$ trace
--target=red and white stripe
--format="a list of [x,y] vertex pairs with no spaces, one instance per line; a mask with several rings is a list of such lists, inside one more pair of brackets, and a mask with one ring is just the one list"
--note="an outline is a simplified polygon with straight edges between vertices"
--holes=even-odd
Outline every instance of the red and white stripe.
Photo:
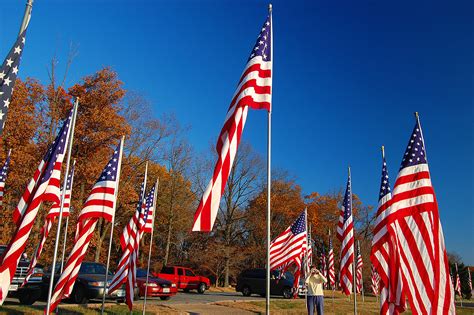
[[403,292],[403,283],[399,267],[399,258],[397,252],[397,243],[396,236],[392,237],[388,234],[388,229],[386,225],[386,219],[391,198],[390,185],[388,176],[387,165],[384,156],[383,158],[382,175],[379,201],[370,258],[373,266],[379,277],[380,305],[380,314],[398,314],[405,311],[405,298]]
[[358,253],[357,252],[356,269],[356,281],[357,287],[356,285],[357,291],[357,293],[361,293],[362,292],[363,282],[363,272],[362,274],[363,266],[363,262],[360,250],[360,246],[358,245],[357,249]]
[[456,273],[456,283],[455,290],[457,294],[461,297],[462,297],[461,286],[460,277],[459,275],[457,263],[455,263]]
[[[56,218],[59,217],[60,211],[60,203],[54,203],[47,216],[44,224],[40,232],[40,241],[32,258],[29,265],[27,275],[23,283],[23,287],[26,284],[34,272],[34,269],[39,259],[43,249],[44,245],[49,234],[51,228]],[[74,174],[74,165],[68,177],[69,184],[66,187],[64,199],[63,213],[63,217],[68,217],[70,213],[70,207],[72,190],[72,186]]]
[[328,274],[329,282],[331,286],[332,289],[335,289],[336,282],[335,275],[335,267],[334,263],[335,263],[334,257],[334,253],[332,245],[332,243],[330,240],[330,244],[328,256]]
[[118,289],[124,282],[126,285],[126,303],[131,311],[133,307],[134,293],[134,289],[136,285],[136,274],[137,260],[139,252],[139,245],[144,232],[145,225],[148,218],[148,211],[153,210],[152,207],[147,207],[146,202],[146,197],[144,193],[146,188],[147,173],[145,172],[144,180],[141,187],[141,194],[138,206],[134,215],[125,227],[121,236],[122,254],[117,267],[117,271],[111,281],[108,292],[111,293]]
[[[353,274],[354,252],[354,234],[352,208],[352,202],[351,179],[349,175],[343,204],[341,208],[339,220],[337,227],[337,236],[341,243],[341,251],[340,256],[341,260],[340,265],[340,283],[343,293],[347,295],[350,295],[353,289]],[[345,219],[345,212],[349,210],[350,212],[349,216]],[[351,207],[348,209],[345,207]]]
[[[388,229],[388,233],[397,243],[395,257],[399,259],[398,266],[394,266],[394,270],[403,278],[403,292],[408,297],[413,314],[455,314],[453,287],[449,275],[449,268],[436,199],[431,182],[428,164],[422,161],[413,165],[402,166],[399,172],[385,219],[384,227]],[[420,123],[417,121],[403,161],[407,163],[405,159],[411,159],[412,155],[423,154],[424,146]],[[390,282],[399,282],[395,275],[390,275]],[[392,260],[393,255],[389,255],[391,264],[397,259]],[[417,152],[413,151],[416,146]]]
[[13,237],[9,243],[8,248],[3,257],[0,267],[0,304],[3,304],[8,292],[9,287],[13,278],[22,254],[26,246],[27,241],[33,227],[39,208],[44,201],[59,202],[60,198],[60,177],[61,169],[69,139],[70,131],[72,125],[73,109],[69,115],[53,144],[45,155],[28,186],[13,215],[17,228]]
[[117,194],[120,176],[120,170],[123,148],[123,139],[122,139],[109,162],[102,173],[103,174],[116,162],[116,175],[113,180],[109,179],[103,180],[99,177],[84,205],[84,207],[79,215],[76,229],[76,234],[73,248],[70,253],[62,273],[54,289],[49,309],[52,313],[63,299],[69,297],[72,291],[80,269],[83,260],[87,252],[92,237],[99,218],[103,218],[111,223],[114,215],[117,199]]
[[472,286],[471,273],[470,269],[471,268],[467,267],[468,275],[468,284],[471,292],[473,290]]
[[218,138],[216,149],[219,156],[213,172],[213,176],[206,189],[200,202],[194,217],[193,231],[203,231],[210,232],[216,219],[220,201],[226,185],[241,139],[247,116],[249,106],[255,109],[265,109],[270,110],[272,77],[272,61],[264,61],[262,56],[256,56],[249,60],[241,77],[239,83],[228,110],[223,127]]
[[371,288],[374,295],[378,295],[379,293],[379,284],[380,278],[374,266],[372,264],[371,269]]

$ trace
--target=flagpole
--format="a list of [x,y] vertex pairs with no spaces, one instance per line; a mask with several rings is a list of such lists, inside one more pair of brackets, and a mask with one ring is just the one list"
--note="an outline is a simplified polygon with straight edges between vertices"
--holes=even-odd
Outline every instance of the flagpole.
[[155,184],[155,189],[153,203],[152,224],[152,228],[151,232],[149,249],[147,267],[147,273],[146,280],[145,293],[143,307],[143,315],[145,315],[146,311],[147,295],[147,291],[149,280],[150,265],[151,257],[152,245],[153,241],[154,229],[154,221],[156,212],[157,194],[158,187],[159,183],[159,178],[158,178]]
[[[62,273],[64,264],[65,253],[66,247],[67,235],[68,227],[69,217],[71,213],[72,205],[72,191],[74,176],[72,176],[71,179],[70,185],[71,189],[70,202],[70,206],[69,216],[66,217],[65,229],[64,233],[63,244],[62,255],[60,269],[60,274]],[[73,162],[73,168],[75,167],[76,161],[75,159]],[[66,187],[63,187],[63,189],[66,189]]]
[[[354,302],[354,314],[357,314],[357,300],[356,293],[357,295],[356,280],[356,269],[355,242],[353,242],[353,258],[354,256],[353,265],[353,282]],[[350,181],[351,188],[351,192],[350,196],[351,200],[351,215],[353,215],[352,210],[352,183],[350,165],[348,168],[348,173]],[[355,238],[355,234],[354,232],[354,236]]]
[[[308,241],[308,221],[307,210],[307,206],[305,209],[305,229],[307,234],[306,237]],[[307,269],[306,267],[308,263],[308,251],[306,251],[306,265],[304,269],[305,273],[304,272],[305,278],[305,283],[306,281],[306,277],[308,277],[308,275],[306,273]],[[305,295],[306,306],[308,305],[307,300],[308,302],[308,291],[306,288]],[[298,290],[299,284],[298,282],[297,286],[297,290]]]
[[25,30],[29,23],[31,17],[31,13],[34,0],[27,0],[27,1],[23,18],[19,33],[19,36]]
[[113,237],[113,233],[115,221],[115,212],[116,208],[119,183],[120,177],[122,158],[124,142],[125,136],[122,136],[120,147],[120,151],[118,164],[117,175],[117,186],[114,193],[114,199],[115,201],[113,207],[113,213],[111,225],[111,229],[109,239],[108,256],[107,254],[106,268],[102,300],[101,310],[101,314],[105,313],[104,312],[105,298],[107,293],[108,271],[109,273],[110,257]]
[[[270,253],[271,231],[271,120],[272,102],[270,102],[270,108],[268,112],[268,127],[267,150],[267,259],[266,282],[266,315],[270,314]],[[272,6],[271,2],[268,6],[268,10],[270,18],[270,52],[271,72],[272,70],[271,78],[273,78],[273,31],[272,10]]]
[[79,101],[77,97],[74,104],[72,121],[69,123],[71,124],[70,128],[69,141],[67,151],[67,157],[65,174],[63,184],[63,190],[61,194],[60,204],[60,208],[58,220],[58,224],[56,234],[52,265],[51,271],[50,280],[48,291],[48,297],[46,309],[46,314],[50,314],[50,305],[54,280],[55,270],[59,240],[61,233],[61,226],[63,214],[64,204],[67,182],[69,171],[71,154],[74,135],[75,124],[77,115],[77,112]]

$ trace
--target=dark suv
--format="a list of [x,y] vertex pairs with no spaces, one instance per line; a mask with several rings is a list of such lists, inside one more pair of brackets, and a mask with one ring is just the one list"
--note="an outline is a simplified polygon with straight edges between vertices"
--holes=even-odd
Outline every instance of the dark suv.
[[[252,294],[257,294],[261,296],[266,296],[266,269],[250,269],[244,271],[238,276],[236,290],[237,292],[241,292],[244,296],[249,296]],[[271,295],[279,295],[288,299],[293,296],[292,289],[294,278],[290,272],[286,272],[279,280],[279,271],[271,271],[270,290]]]

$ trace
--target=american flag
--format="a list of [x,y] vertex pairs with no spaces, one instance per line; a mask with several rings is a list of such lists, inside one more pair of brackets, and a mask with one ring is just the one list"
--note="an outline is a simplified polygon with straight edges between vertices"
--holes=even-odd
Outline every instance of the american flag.
[[310,236],[308,238],[308,247],[306,256],[305,261],[305,273],[306,275],[309,274],[311,265],[312,265],[313,247],[313,243]]
[[[140,198],[137,205],[136,211],[128,223],[124,228],[120,239],[122,246],[122,254],[117,267],[117,271],[111,281],[108,292],[111,293],[118,289],[125,281],[126,285],[126,303],[131,311],[133,307],[134,288],[136,284],[136,266],[139,248],[139,245],[148,214],[147,214],[150,207],[147,207],[147,196],[145,196],[146,183],[147,179],[147,172],[145,171],[144,179],[141,186],[140,193]],[[154,193],[154,187],[150,193]]]
[[468,284],[471,292],[473,290],[472,285],[471,275],[471,271],[470,271],[469,267],[467,268],[468,274]]
[[20,64],[20,62],[25,43],[26,29],[17,37],[17,39],[4,61],[0,70],[0,135],[2,135],[5,124],[7,116],[9,106],[13,92]]
[[140,219],[143,219],[143,217],[145,206],[145,195],[147,176],[147,168],[144,174],[144,178],[140,187],[139,199],[136,210],[134,214],[128,223],[124,228],[122,233],[120,237],[120,241],[122,250],[123,252],[128,245],[128,244],[136,239],[136,234],[139,228]]
[[329,243],[328,262],[328,274],[329,282],[331,286],[332,289],[335,289],[336,280],[335,278],[334,253],[331,239],[329,239]]
[[374,295],[378,295],[379,293],[379,286],[380,278],[374,266],[372,264],[371,269],[371,288]]
[[[323,276],[327,278],[327,272],[326,268],[327,264],[325,248],[324,249],[324,244],[322,245],[320,261],[321,265],[321,272]],[[324,283],[323,286],[324,288]]]
[[5,192],[5,183],[7,178],[8,168],[9,170],[10,160],[11,150],[9,150],[7,157],[3,166],[0,170],[0,210],[2,209],[4,192]]
[[[112,157],[106,165],[98,179],[94,185],[90,194],[80,214],[79,214],[74,244],[63,271],[54,289],[49,308],[50,313],[56,308],[63,298],[69,297],[72,291],[83,260],[85,256],[99,218],[103,218],[111,223],[115,210],[120,174],[121,163],[123,148],[123,138],[113,153]],[[47,307],[45,311],[47,314]]]
[[457,263],[455,263],[456,275],[456,281],[455,290],[458,294],[461,298],[462,297],[461,288],[460,276],[459,275]]
[[44,201],[59,202],[60,194],[60,173],[62,164],[68,144],[70,131],[72,123],[73,109],[64,123],[53,143],[43,158],[14,212],[13,217],[17,227],[13,237],[9,243],[7,251],[4,254],[0,267],[0,304],[3,304],[21,256],[25,248],[30,233],[33,227],[36,216],[41,205]]
[[[27,275],[24,280],[23,285],[27,283],[31,276],[34,272],[34,269],[39,259],[43,249],[45,243],[56,217],[59,217],[60,212],[60,203],[54,203],[47,216],[44,224],[40,232],[40,241],[32,258],[29,265]],[[63,217],[68,217],[70,212],[70,204],[72,187],[74,172],[74,166],[73,166],[68,176],[67,181],[64,201],[63,212]]]
[[352,266],[354,262],[354,235],[353,226],[352,203],[351,177],[349,174],[346,189],[340,213],[340,216],[337,228],[337,237],[342,242],[341,248],[340,279],[340,283],[343,291],[346,295],[350,295],[352,290],[353,273]]
[[216,149],[219,156],[213,174],[213,176],[206,189],[200,202],[194,217],[193,231],[211,231],[215,221],[219,207],[221,197],[224,191],[228,177],[230,173],[241,138],[248,112],[248,107],[256,109],[265,109],[270,111],[271,107],[272,64],[271,55],[272,28],[271,21],[271,16],[268,16],[263,26],[248,60],[244,71],[240,79],[239,83],[228,110],[223,127],[218,138]]
[[[117,268],[118,270],[111,282],[109,290],[110,293],[118,289],[126,281],[126,302],[130,310],[133,306],[133,288],[136,283],[136,260],[138,256],[139,243],[143,234],[144,233],[150,231],[145,227],[144,222],[148,222],[149,217],[153,220],[156,202],[155,197],[156,195],[157,183],[150,191],[145,198],[145,209],[138,215],[143,218],[140,222],[139,230],[137,235],[138,239],[132,240],[127,245],[120,260]],[[151,228],[152,230],[153,223],[152,222]]]
[[292,262],[296,263],[299,269],[301,269],[301,263],[307,250],[307,240],[306,217],[306,211],[305,209],[293,224],[291,225],[275,239],[270,243],[270,269],[274,270],[282,266],[291,264]]
[[401,274],[397,266],[399,259],[396,248],[397,246],[396,236],[392,237],[388,232],[385,220],[389,211],[389,205],[391,198],[391,191],[385,155],[383,155],[382,171],[377,214],[372,243],[371,258],[372,263],[378,274],[380,279],[379,285],[380,295],[381,314],[397,314],[405,311],[405,298],[403,292],[403,282],[401,278]]
[[359,242],[357,245],[357,251],[356,270],[356,287],[357,293],[361,293],[362,292],[363,282],[363,272],[362,274],[363,267],[363,263]]
[[[435,194],[431,183],[424,142],[419,118],[416,123],[407,146],[393,191],[393,195],[385,222],[389,234],[397,240],[397,251],[396,256],[400,257],[399,265],[394,268],[403,278],[403,291],[408,297],[412,312],[423,314],[451,314],[455,313],[453,288],[449,276],[449,267]],[[390,281],[399,282],[392,275]],[[390,260],[394,257],[390,254]]]

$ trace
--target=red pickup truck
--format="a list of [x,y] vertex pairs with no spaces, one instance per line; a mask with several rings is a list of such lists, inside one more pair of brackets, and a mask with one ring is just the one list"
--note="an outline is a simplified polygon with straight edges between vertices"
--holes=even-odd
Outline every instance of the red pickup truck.
[[191,290],[197,290],[197,292],[203,294],[210,286],[210,280],[206,277],[201,276],[197,276],[191,269],[183,267],[175,266],[166,266],[162,268],[161,273],[154,273],[153,275],[160,278],[165,279],[177,284],[178,289],[181,289],[187,292]]

